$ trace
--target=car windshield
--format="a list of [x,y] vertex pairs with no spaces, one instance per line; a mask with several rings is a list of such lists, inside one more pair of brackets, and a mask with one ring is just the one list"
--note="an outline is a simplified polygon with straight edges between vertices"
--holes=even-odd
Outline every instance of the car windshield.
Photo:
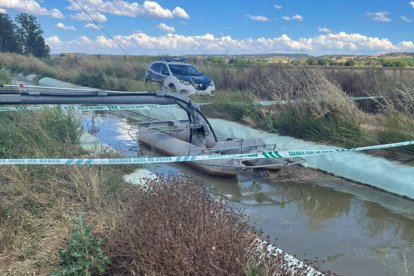
[[185,65],[169,64],[170,69],[173,74],[175,75],[194,76],[199,76],[203,74],[200,72],[194,67],[190,65]]

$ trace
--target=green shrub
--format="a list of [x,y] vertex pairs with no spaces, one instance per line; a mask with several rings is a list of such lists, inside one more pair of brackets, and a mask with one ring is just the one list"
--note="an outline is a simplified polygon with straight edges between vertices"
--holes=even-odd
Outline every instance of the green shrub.
[[245,276],[265,276],[268,274],[261,268],[260,267],[257,261],[257,260],[256,261],[252,261],[248,266],[245,273]]
[[347,66],[354,66],[355,64],[354,60],[352,59],[348,59],[345,63],[344,65]]
[[95,71],[90,73],[82,72],[79,76],[76,82],[76,84],[83,86],[95,88],[103,88],[105,84],[104,74],[100,71]]
[[256,87],[254,92],[256,97],[274,100],[283,102],[282,103],[262,110],[251,115],[253,119],[259,127],[269,131],[273,131],[282,134],[310,140],[331,142],[344,145],[353,145],[357,141],[361,141],[363,136],[359,120],[360,113],[356,107],[341,90],[326,79],[324,75],[315,70],[296,67],[292,67],[275,71],[271,79],[264,81]]
[[[347,120],[350,118],[343,117],[334,111],[332,112],[328,111],[324,114],[316,115],[311,103],[307,105],[293,106],[287,111],[285,107],[284,112],[276,113],[273,118],[270,130],[274,130],[282,134],[290,135],[295,137],[312,140],[326,141],[353,146],[362,139],[363,134],[360,128],[357,120]],[[269,128],[269,124],[265,127]]]
[[4,69],[0,70],[0,84],[9,84],[11,82],[11,78],[10,73],[6,70],[2,70]]
[[64,267],[63,270],[51,275],[91,275],[102,274],[106,271],[106,267],[110,262],[101,248],[101,241],[93,236],[92,231],[93,231],[92,227],[84,222],[81,215],[79,215],[74,222],[75,226],[72,232],[68,246],[66,250],[60,250],[58,254],[61,260],[61,265]]
[[[218,92],[208,105],[202,105],[201,107],[203,112],[205,112],[208,116],[217,117],[222,117],[240,121],[248,117],[256,112],[257,108],[258,107],[254,104],[254,100],[251,94],[247,92],[234,92],[227,91],[223,92]],[[206,99],[202,97],[194,97],[197,101],[201,101],[206,102]]]
[[[377,132],[378,143],[383,144],[401,142],[414,140],[414,119],[412,115],[406,115],[396,112],[385,115],[385,120],[382,124],[382,128]],[[402,153],[414,154],[414,146],[406,146],[404,147],[391,149],[390,151],[397,153]]]
[[0,113],[0,157],[5,158],[26,158],[45,157],[49,158],[56,157],[68,157],[76,155],[79,151],[78,147],[81,131],[79,119],[59,109],[44,111],[7,112]]

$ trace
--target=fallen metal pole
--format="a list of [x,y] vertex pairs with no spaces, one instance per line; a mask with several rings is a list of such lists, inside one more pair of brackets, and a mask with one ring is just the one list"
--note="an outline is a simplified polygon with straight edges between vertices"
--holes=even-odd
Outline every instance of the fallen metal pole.
[[187,114],[191,123],[195,125],[207,125],[215,141],[219,141],[211,125],[205,116],[201,112],[198,104],[194,103],[191,99],[183,95],[175,95],[168,93],[129,92],[121,92],[94,90],[74,91],[66,90],[66,91],[50,89],[46,90],[41,89],[37,90],[23,89],[17,94],[0,94],[0,105],[34,105],[57,104],[106,104],[150,104],[167,105],[176,104],[180,106]]

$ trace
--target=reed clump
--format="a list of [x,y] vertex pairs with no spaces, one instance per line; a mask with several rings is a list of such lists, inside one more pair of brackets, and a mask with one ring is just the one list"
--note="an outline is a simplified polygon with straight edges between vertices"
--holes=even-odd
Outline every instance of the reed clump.
[[8,70],[0,69],[0,84],[9,84],[11,81],[11,76],[9,71]]
[[363,139],[363,135],[360,126],[360,118],[361,114],[353,102],[337,87],[324,78],[320,73],[301,68],[296,68],[287,71],[283,70],[271,80],[267,83],[267,88],[260,91],[267,91],[272,100],[280,101],[282,103],[260,113],[263,117],[271,116],[271,127],[280,133],[311,140],[321,140],[344,145],[351,145]]
[[[304,269],[289,266],[283,258],[283,254],[270,256],[264,248],[260,249],[259,232],[245,222],[246,218],[242,213],[231,208],[223,201],[218,201],[196,186],[186,178],[172,177],[173,178],[148,183],[146,190],[132,195],[131,203],[114,228],[109,232],[106,243],[105,250],[112,260],[109,270],[110,274],[190,275],[243,275],[252,269],[252,263],[254,263],[254,270],[265,275],[285,275],[289,274],[302,275],[306,274]],[[263,255],[268,258],[258,258]]]
[[[271,69],[272,73],[264,76],[247,91],[235,93],[222,92],[217,94],[217,100],[213,99],[214,104],[202,107],[209,115],[214,115],[216,111],[231,114],[237,119],[241,120],[255,127],[282,134],[310,140],[330,142],[342,145],[354,145],[364,140],[363,133],[360,126],[361,118],[361,113],[353,102],[336,86],[327,80],[320,72],[301,67],[275,67]],[[263,107],[256,103],[263,100],[276,101],[274,105]],[[256,74],[262,74],[259,70]]]
[[81,133],[80,122],[77,118],[59,109],[47,111],[5,112],[0,113],[0,158],[7,158],[48,157],[65,157],[65,154],[71,153],[71,155],[79,154],[79,150],[78,146]]

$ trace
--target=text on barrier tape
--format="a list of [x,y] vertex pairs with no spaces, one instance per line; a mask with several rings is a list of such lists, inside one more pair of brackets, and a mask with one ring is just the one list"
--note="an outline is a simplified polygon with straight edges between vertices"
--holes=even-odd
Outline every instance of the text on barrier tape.
[[414,145],[414,141],[407,141],[405,142],[393,143],[389,144],[370,146],[347,149],[340,148],[334,149],[312,150],[294,150],[272,151],[252,153],[242,154],[231,154],[221,155],[217,154],[209,155],[185,156],[153,157],[127,158],[112,158],[90,159],[86,158],[78,159],[55,159],[51,158],[47,159],[0,159],[0,165],[114,165],[137,164],[169,163],[213,160],[226,159],[259,159],[263,158],[270,159],[275,159],[295,157],[306,157],[326,154],[351,152],[373,150],[392,148]]
[[0,112],[19,111],[29,111],[51,109],[60,108],[64,110],[71,111],[111,111],[134,110],[153,110],[164,109],[168,108],[177,107],[177,105],[168,105],[146,104],[141,104],[137,105],[101,105],[91,106],[69,105],[55,105],[33,106],[8,106],[0,107]]

